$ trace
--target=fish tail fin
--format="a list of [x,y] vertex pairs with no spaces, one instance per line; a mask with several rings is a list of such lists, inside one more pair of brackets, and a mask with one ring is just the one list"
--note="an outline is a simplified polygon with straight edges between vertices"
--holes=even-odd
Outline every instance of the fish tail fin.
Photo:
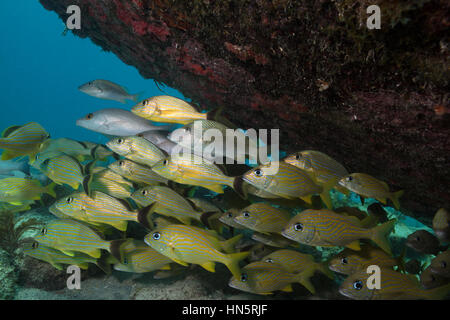
[[235,277],[239,279],[241,275],[239,264],[240,261],[243,260],[249,256],[250,252],[246,251],[247,252],[243,252],[228,254],[224,257],[226,257],[224,263],[228,268],[233,275]]
[[151,218],[153,213],[155,210],[156,202],[140,210],[139,211],[137,215],[137,221],[148,229],[152,229],[154,226],[154,224]]
[[334,279],[334,274],[328,267],[327,263],[318,263],[315,265],[315,269],[320,272],[322,273],[326,276],[331,279]]
[[145,92],[140,92],[132,95],[130,95],[130,99],[135,102],[139,102],[140,98],[144,93]]
[[113,240],[109,242],[109,250],[108,250],[114,258],[118,260],[120,262],[122,262],[124,258],[124,254],[123,247],[127,244],[130,239],[116,239],[118,240]]
[[295,275],[295,282],[299,283],[303,286],[310,292],[314,295],[316,291],[314,287],[310,281],[310,278],[314,275],[316,268],[315,266],[310,266],[302,272],[298,274]]
[[93,175],[91,174],[89,174],[84,177],[82,184],[84,191],[90,198],[92,194],[92,190],[91,186],[93,179]]
[[382,249],[387,253],[392,256],[392,254],[390,244],[388,240],[388,236],[390,232],[394,229],[395,224],[397,220],[396,219],[392,219],[392,220],[377,226],[372,229],[371,228],[372,232],[371,240],[373,241]]
[[236,193],[244,199],[247,199],[248,195],[248,191],[246,187],[245,189],[244,183],[244,179],[243,181],[242,176],[238,176],[233,178],[232,183],[230,186],[236,191]]
[[56,198],[57,197],[55,187],[56,189],[57,184],[55,182],[51,182],[46,188],[46,193],[48,194],[54,198]]
[[448,283],[448,284],[435,288],[425,291],[426,293],[427,291],[427,298],[433,300],[442,300],[449,296],[450,296],[450,283]]
[[220,123],[228,127],[228,128],[232,128],[236,129],[238,127],[230,121],[222,114],[224,109],[223,107],[219,107],[209,111],[206,115],[206,119],[208,120],[212,120]]
[[236,236],[225,241],[223,241],[221,242],[221,246],[225,252],[230,253],[234,252],[236,243],[238,243],[243,236],[243,234],[240,234]]
[[108,275],[111,274],[111,266],[108,261],[108,259],[109,255],[105,254],[101,254],[103,255],[96,261],[96,265],[104,272]]
[[400,205],[399,198],[404,194],[404,190],[402,190],[392,193],[390,198],[392,201],[396,210],[398,210],[400,209]]
[[320,192],[320,197],[328,209],[332,209],[333,207],[331,198],[329,193],[329,189],[325,189],[321,194]]

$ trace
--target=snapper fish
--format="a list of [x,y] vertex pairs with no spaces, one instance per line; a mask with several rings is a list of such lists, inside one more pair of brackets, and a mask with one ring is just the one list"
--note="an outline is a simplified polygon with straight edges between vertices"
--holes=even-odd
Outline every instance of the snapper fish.
[[48,194],[54,198],[56,198],[55,183],[52,183],[46,186],[42,186],[39,181],[33,179],[12,177],[8,177],[0,180],[0,201],[6,202],[17,206],[26,205],[30,204],[30,201],[40,200],[44,193]]
[[306,171],[282,161],[280,162],[277,161],[261,165],[248,171],[248,172],[243,175],[242,180],[259,189],[282,198],[291,199],[300,198],[310,204],[312,203],[311,196],[314,194],[320,193],[322,198],[323,188],[315,183]]
[[165,158],[166,154],[156,146],[144,138],[136,136],[131,136],[127,137],[121,137],[110,140],[107,144],[108,148],[109,148],[116,153],[128,159],[140,164],[146,165],[150,167],[154,165],[159,161]]
[[149,141],[165,152],[170,155],[174,149],[177,145],[175,142],[171,141],[168,137],[169,132],[167,131],[155,131],[151,130],[153,131],[140,132],[142,133],[137,134],[137,136],[142,137]]
[[429,232],[425,230],[418,230],[411,234],[407,237],[405,245],[411,248],[420,253],[425,254],[430,254],[437,255],[441,251],[445,249],[445,247],[441,246],[439,241],[437,237]]
[[107,80],[96,80],[90,81],[80,86],[79,86],[78,90],[84,93],[97,98],[108,100],[112,100],[117,101],[125,104],[127,100],[131,100],[137,102],[139,99],[140,94],[129,94],[125,88],[117,84]]
[[73,256],[69,256],[60,251],[50,247],[40,244],[36,240],[30,245],[25,247],[23,250],[25,254],[36,259],[50,263],[54,267],[58,270],[63,270],[63,265],[76,265],[82,269],[87,271],[89,263],[96,264],[100,268],[106,273],[109,274],[110,272],[110,266],[102,261],[102,259],[96,259],[88,255],[79,252],[75,252]]
[[1,156],[1,160],[9,160],[21,156],[29,156],[30,159],[33,159],[38,151],[42,142],[49,138],[49,135],[45,129],[39,124],[35,122],[31,122],[21,126],[17,125],[9,127],[4,130],[0,138],[0,149],[4,149],[4,150]]
[[[157,270],[170,270],[170,263],[172,263],[171,259],[159,253],[144,242],[144,241],[132,239],[125,239],[122,243],[118,242],[121,252],[121,259],[114,264],[113,269],[124,272],[141,273],[151,272]],[[129,244],[131,241],[132,245]]]
[[400,207],[399,199],[404,192],[402,190],[395,192],[390,192],[389,187],[386,183],[371,176],[367,174],[361,173],[353,173],[349,175],[344,177],[338,182],[341,186],[346,188],[351,191],[356,193],[363,197],[370,198],[374,198],[384,204],[387,204],[387,199],[391,199],[393,203],[395,208],[398,210]]
[[114,172],[139,185],[144,186],[164,184],[167,184],[168,180],[155,173],[152,169],[146,166],[137,163],[127,159],[122,159],[110,164],[108,167],[110,169]]
[[396,222],[395,218],[383,224],[370,229],[362,228],[360,221],[355,217],[347,216],[339,214],[327,209],[315,210],[309,209],[301,212],[290,220],[284,229],[281,234],[287,238],[300,243],[313,246],[345,246],[353,250],[359,251],[361,249],[359,243],[359,239],[368,239],[373,241],[382,249],[387,253],[391,255],[391,249],[387,238],[388,234],[392,231]]
[[287,271],[280,265],[266,262],[253,262],[242,268],[242,271],[240,277],[234,276],[230,279],[229,284],[230,287],[243,291],[263,295],[267,295],[279,290],[287,292],[292,292],[293,290],[291,284],[298,282],[314,294],[315,293],[315,289],[308,279],[314,275],[314,268],[308,268],[302,272],[294,274]]
[[[71,218],[97,225],[104,224],[112,226],[121,231],[126,231],[128,223],[128,221],[132,221],[139,222],[138,212],[134,210],[125,202],[98,191],[94,191],[92,194],[92,198],[82,192],[73,194],[59,200],[53,205],[57,211],[61,212],[65,215],[70,216]],[[149,225],[152,221],[145,221],[144,224]]]
[[120,175],[109,169],[102,169],[102,170],[91,174],[86,176],[83,181],[83,186],[85,191],[88,195],[92,195],[92,191],[99,191],[106,194],[116,198],[123,199],[130,198],[133,190],[133,184],[125,179]]
[[222,214],[219,219],[221,222],[233,228],[240,229],[244,229],[245,227],[235,221],[235,217],[240,214],[240,210],[235,208],[231,208]]
[[358,300],[415,300],[419,299],[432,300],[437,300],[444,299],[450,292],[450,284],[445,285],[434,289],[424,290],[420,285],[416,277],[411,275],[402,274],[396,271],[385,268],[381,269],[380,289],[369,289],[367,285],[368,278],[372,275],[365,270],[361,270],[351,275],[344,281],[340,287],[339,292],[343,295],[351,299]]
[[435,257],[431,262],[430,266],[431,272],[432,272],[446,278],[450,278],[450,250],[447,249],[446,251],[442,252]]
[[[134,201],[140,205],[145,207],[154,204],[153,211],[162,215],[175,218],[185,224],[191,224],[192,220],[201,221],[202,212],[197,211],[190,202],[173,190],[164,186],[148,186],[135,191],[131,196]],[[140,220],[149,220],[149,217],[141,217]],[[150,212],[146,213],[150,215]]]
[[235,222],[240,225],[252,230],[262,233],[270,234],[271,233],[279,233],[283,230],[284,226],[288,223],[291,217],[290,213],[284,210],[277,208],[271,206],[265,203],[254,203],[242,209],[239,214],[234,217]]
[[260,260],[264,262],[277,264],[283,267],[287,271],[291,273],[299,273],[303,272],[312,268],[316,271],[320,272],[327,276],[328,278],[333,279],[334,277],[333,273],[330,271],[324,263],[319,263],[315,262],[313,256],[308,254],[304,254],[300,252],[294,250],[284,249],[280,249],[282,250],[277,250],[267,255]]
[[347,275],[350,275],[359,271],[360,270],[366,270],[369,265],[377,265],[384,268],[390,268],[392,269],[400,264],[397,260],[380,249],[370,245],[363,245],[360,251],[354,251],[347,248],[329,260],[329,269],[335,272]]
[[215,272],[215,262],[219,262],[225,264],[232,274],[236,277],[240,277],[240,273],[239,262],[248,256],[249,252],[232,253],[235,244],[241,239],[242,235],[223,241],[218,238],[215,232],[211,232],[197,227],[184,225],[169,225],[164,227],[155,229],[149,234],[145,236],[144,241],[157,251],[183,266],[187,266],[188,263],[197,264],[201,266],[208,271]]
[[144,100],[140,102],[131,109],[133,113],[141,117],[152,121],[159,122],[187,124],[195,120],[205,120],[209,119],[213,120],[217,115],[217,110],[214,110],[208,113],[199,113],[194,106],[183,100],[172,96],[163,95],[161,96],[155,96]]
[[106,250],[110,252],[110,248],[114,241],[106,241],[98,234],[93,230],[84,224],[75,220],[63,219],[58,219],[50,222],[41,229],[40,233],[33,238],[40,244],[54,248],[69,256],[75,256],[75,252],[79,252],[84,253],[92,257],[97,259],[101,257],[101,250]]
[[76,125],[92,131],[100,133],[109,136],[132,136],[144,132],[156,130],[167,130],[171,128],[168,126],[157,126],[153,125],[148,121],[134,114],[127,110],[114,108],[107,108],[90,113],[76,121]]
[[232,188],[236,187],[235,181],[239,181],[234,177],[227,177],[224,173],[217,165],[207,160],[193,154],[184,154],[180,155],[173,155],[161,160],[152,166],[152,170],[158,174],[170,180],[183,184],[196,186],[200,186],[218,193],[224,193],[222,185],[228,186]]

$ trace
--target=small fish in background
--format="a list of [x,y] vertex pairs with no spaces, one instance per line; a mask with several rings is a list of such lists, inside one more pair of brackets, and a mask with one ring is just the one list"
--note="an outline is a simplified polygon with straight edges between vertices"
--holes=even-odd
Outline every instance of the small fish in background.
[[126,159],[122,159],[110,164],[108,167],[110,169],[116,173],[139,185],[144,186],[152,185],[167,184],[168,180],[162,177],[154,172],[148,167],[134,162]]
[[450,214],[448,210],[444,208],[440,208],[436,213],[433,219],[432,223],[433,229],[436,235],[443,243],[450,242]]
[[136,136],[130,136],[128,137],[119,137],[111,140],[107,143],[107,147],[116,153],[128,159],[141,164],[151,167],[157,163],[161,160],[166,158],[166,154],[162,151],[156,146],[144,138]]
[[82,253],[76,252],[73,256],[69,256],[60,251],[50,247],[40,244],[36,240],[30,244],[24,247],[23,250],[24,254],[32,257],[49,263],[58,270],[63,270],[63,265],[76,265],[82,269],[87,271],[89,263],[95,264],[101,268],[106,274],[110,274],[110,266],[102,261],[101,259],[96,259],[88,255]]
[[431,262],[430,267],[431,272],[432,272],[443,277],[450,278],[450,250],[445,250],[447,251],[442,252],[435,257]]
[[170,129],[170,126],[157,126],[153,125],[148,121],[134,114],[127,110],[115,108],[107,108],[90,113],[76,121],[76,125],[92,131],[100,133],[109,136],[132,136],[143,132],[147,132],[157,130],[166,130]]
[[58,250],[69,256],[75,256],[76,252],[84,253],[96,259],[100,258],[103,250],[110,252],[110,248],[116,240],[109,241],[105,240],[95,231],[83,223],[74,220],[64,219],[56,219],[46,224],[34,238],[40,245],[44,245]]
[[133,113],[141,117],[152,121],[159,122],[187,124],[195,120],[205,120],[215,116],[216,112],[214,109],[211,113],[199,113],[194,106],[183,100],[172,96],[163,95],[161,96],[155,96],[144,100],[140,102],[131,109]]
[[275,291],[293,292],[292,283],[299,283],[314,295],[315,289],[309,280],[314,275],[314,268],[308,268],[303,272],[294,274],[287,271],[280,265],[272,263],[264,262],[258,261],[260,262],[253,262],[242,268],[241,276],[234,276],[230,279],[229,284],[230,287],[243,291],[263,295],[271,294]]
[[240,213],[240,210],[235,208],[232,208],[223,213],[219,219],[221,222],[233,228],[238,229],[245,229],[245,227],[237,223],[234,218]]
[[420,274],[422,270],[422,264],[416,259],[412,259],[407,262],[406,262],[404,266],[404,270],[408,273],[416,275]]
[[425,230],[418,230],[408,236],[405,244],[409,247],[420,253],[425,254],[431,254],[436,255],[444,249],[440,245],[440,243],[436,236]]
[[372,275],[365,270],[361,270],[347,277],[341,285],[338,291],[344,296],[356,300],[415,300],[419,299],[432,300],[440,300],[446,298],[450,292],[450,285],[446,285],[428,290],[423,289],[415,276],[403,274],[390,269],[381,268],[381,278],[380,289],[369,289],[367,286],[367,280]]
[[30,175],[30,167],[27,161],[25,160],[0,160],[0,175],[9,176],[14,175],[15,172],[19,172],[24,173],[22,174],[26,176]]
[[443,286],[448,286],[447,293],[450,293],[450,278],[445,277],[433,272],[431,266],[428,266],[420,275],[420,283],[423,288],[427,290],[429,290],[442,287]]
[[120,102],[125,103],[129,100],[136,102],[138,101],[141,94],[129,94],[125,88],[117,84],[107,80],[100,80],[96,80],[90,81],[78,87],[79,91],[94,97],[107,100],[112,100]]
[[368,244],[361,246],[361,251],[356,251],[346,248],[338,254],[330,259],[328,263],[329,269],[335,272],[346,275],[350,275],[362,270],[366,270],[369,265],[377,265],[384,268],[391,268],[391,269],[400,264],[400,262],[380,249]]
[[259,261],[269,254],[276,250],[276,248],[271,247],[259,242],[254,241],[250,239],[250,240],[245,239],[245,240],[240,241],[235,247],[238,251],[243,252],[241,251],[246,251],[250,252],[250,253],[246,260],[250,263],[250,262],[254,262]]
[[266,234],[255,232],[254,232],[250,238],[254,240],[262,243],[272,247],[283,248],[291,246],[294,247],[298,247],[298,243],[286,238],[279,234]]
[[240,277],[239,261],[245,259],[249,254],[249,252],[242,252],[234,253],[234,245],[243,237],[240,235],[225,241],[221,241],[217,236],[216,232],[211,232],[197,227],[184,225],[170,225],[164,227],[155,229],[143,239],[146,243],[157,251],[183,266],[187,266],[189,263],[198,264],[208,271],[215,272],[215,262],[219,262],[225,264],[232,274],[236,277]]
[[304,244],[314,246],[345,246],[356,251],[360,251],[359,239],[368,239],[373,241],[382,249],[389,254],[391,254],[391,250],[389,242],[387,238],[389,234],[394,228],[396,220],[394,219],[384,224],[368,229],[361,227],[360,222],[356,217],[345,216],[326,209],[316,210],[307,209],[301,212],[290,220],[282,232],[282,235],[291,240]]
[[383,207],[380,203],[376,202],[368,206],[367,209],[368,214],[376,218],[378,224],[384,223],[388,221],[388,218],[386,210]]
[[0,149],[4,149],[4,150],[1,156],[1,160],[9,160],[21,156],[29,156],[30,159],[33,159],[38,151],[42,142],[49,138],[48,132],[39,124],[35,122],[31,122],[24,125],[17,125],[6,128],[3,132],[0,138]]
[[387,204],[387,199],[391,199],[393,203],[395,208],[398,210],[400,207],[399,198],[403,195],[403,190],[395,192],[390,192],[389,187],[386,183],[371,176],[367,174],[361,173],[353,173],[349,175],[344,177],[338,182],[341,186],[346,188],[351,191],[356,193],[363,197],[374,198],[384,204]]
[[314,257],[308,254],[304,254],[298,251],[287,249],[283,249],[272,252],[261,259],[261,261],[272,263],[280,265],[287,271],[291,273],[299,273],[303,272],[307,270],[313,269],[312,275],[317,271],[327,276],[328,278],[333,279],[334,275],[327,267],[326,263],[315,262]]
[[271,233],[279,233],[283,230],[284,226],[288,223],[291,217],[290,213],[286,211],[269,205],[265,203],[254,203],[242,209],[239,214],[234,217],[235,222],[249,229],[262,233],[270,234]]
[[[315,183],[306,171],[282,161],[264,164],[250,170],[242,176],[243,180],[256,188],[277,196],[282,198],[293,199],[300,198],[310,204],[312,203],[311,198],[312,195],[318,193],[322,196],[323,188]],[[278,170],[274,170],[274,167],[278,167]]]
[[[151,272],[157,270],[170,270],[170,265],[173,261],[167,257],[159,253],[145,243],[144,241],[132,239],[127,239],[116,242],[117,250],[120,251],[121,260],[114,264],[113,268],[118,271],[137,273],[142,273]],[[134,242],[133,248],[127,248],[127,242]]]
[[39,181],[31,179],[25,178],[8,177],[0,180],[0,201],[6,202],[17,206],[30,204],[30,201],[36,200],[40,200],[44,193],[48,194],[54,198],[56,198],[55,187],[55,183],[52,183],[46,186],[42,186]]

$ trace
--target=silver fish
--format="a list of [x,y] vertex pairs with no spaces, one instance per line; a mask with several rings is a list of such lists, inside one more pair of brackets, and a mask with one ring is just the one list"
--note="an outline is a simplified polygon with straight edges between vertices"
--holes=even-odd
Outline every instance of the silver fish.
[[76,125],[90,130],[111,136],[129,136],[138,134],[142,132],[154,130],[167,130],[170,126],[156,126],[147,120],[135,115],[129,111],[123,109],[113,108],[107,108],[90,113],[76,121]]
[[82,85],[78,89],[82,92],[94,97],[107,100],[114,100],[122,103],[126,103],[126,100],[131,100],[135,102],[139,100],[139,94],[129,94],[126,89],[119,85],[107,80],[94,80]]

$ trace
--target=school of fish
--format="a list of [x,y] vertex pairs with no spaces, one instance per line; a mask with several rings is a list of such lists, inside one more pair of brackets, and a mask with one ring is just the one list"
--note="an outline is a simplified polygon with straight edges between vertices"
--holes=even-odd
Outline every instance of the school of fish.
[[[324,276],[329,288],[337,284],[339,277],[346,276],[336,290],[343,296],[354,299],[446,299],[450,292],[449,212],[443,207],[436,213],[432,227],[433,233],[421,229],[404,239],[404,251],[394,257],[390,237],[397,223],[395,219],[388,220],[383,205],[399,209],[402,190],[393,191],[387,183],[365,173],[351,173],[339,162],[322,152],[315,150],[304,150],[290,154],[278,161],[246,165],[240,174],[227,174],[233,164],[224,166],[215,163],[214,159],[226,157],[222,150],[208,158],[201,156],[209,144],[193,134],[195,124],[202,123],[204,130],[212,128],[222,132],[230,128],[217,109],[204,114],[193,104],[172,96],[155,96],[138,102],[139,95],[129,94],[125,88],[106,80],[95,80],[80,86],[79,90],[94,97],[126,103],[129,99],[137,104],[130,110],[112,108],[93,111],[77,120],[75,125],[106,135],[109,140],[106,145],[67,138],[51,138],[48,132],[37,122],[15,125],[4,130],[0,139],[1,158],[0,165],[0,204],[2,209],[22,212],[43,204],[42,200],[51,201],[49,211],[55,216],[23,248],[25,254],[48,263],[60,270],[66,265],[77,265],[83,269],[95,264],[108,275],[111,271],[139,273],[155,272],[154,278],[159,279],[191,270],[191,266],[199,266],[210,272],[216,272],[216,263],[222,264],[230,271],[229,287],[258,295],[268,295],[280,291],[290,293],[303,287],[305,296],[318,293],[314,278]],[[331,193],[358,194],[363,205],[366,198],[376,199],[366,210],[334,206]],[[374,289],[368,285],[370,274],[365,271],[374,264],[381,269],[381,287]],[[431,264],[423,266],[408,257],[411,250],[417,255],[432,255]],[[341,252],[322,262],[320,251],[329,248],[342,248]],[[237,135],[245,140],[246,148],[256,144],[241,131]],[[233,149],[235,156],[249,157],[247,150]],[[175,148],[191,151],[182,154],[172,153]],[[183,140],[175,139],[177,125]],[[38,179],[37,172],[46,178]]]

